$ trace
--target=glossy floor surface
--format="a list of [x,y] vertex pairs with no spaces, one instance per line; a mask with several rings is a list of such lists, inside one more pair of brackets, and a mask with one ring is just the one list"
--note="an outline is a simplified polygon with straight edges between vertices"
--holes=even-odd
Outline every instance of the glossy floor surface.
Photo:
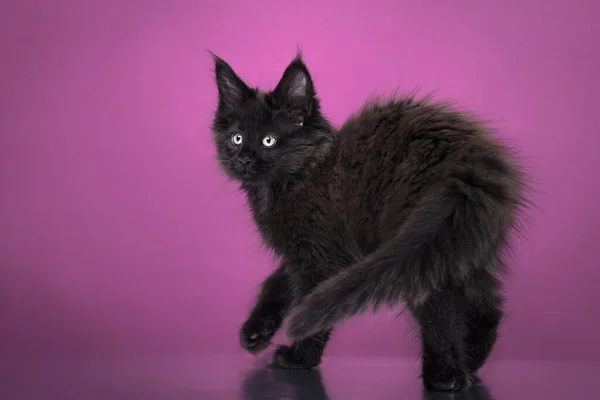
[[521,361],[492,361],[481,373],[482,383],[460,394],[426,393],[422,390],[418,378],[418,365],[415,360],[358,358],[348,359],[331,357],[326,359],[317,371],[284,371],[267,369],[265,358],[241,357],[212,357],[188,357],[120,359],[34,360],[2,363],[0,373],[0,400],[74,400],[119,399],[210,400],[243,399],[248,400],[301,400],[454,399],[538,400],[549,399],[600,399],[599,381],[600,363]]

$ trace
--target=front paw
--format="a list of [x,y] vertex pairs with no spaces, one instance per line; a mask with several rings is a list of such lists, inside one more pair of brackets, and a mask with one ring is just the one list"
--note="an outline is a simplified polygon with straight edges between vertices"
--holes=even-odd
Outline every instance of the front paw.
[[292,345],[293,346],[280,345],[274,353],[271,368],[278,369],[311,369],[319,365],[320,361],[320,355],[311,354],[310,349],[304,349],[300,346]]
[[270,317],[251,316],[243,325],[240,331],[240,343],[243,348],[254,354],[258,353],[268,347],[271,343],[271,339],[278,328],[278,324],[276,320]]

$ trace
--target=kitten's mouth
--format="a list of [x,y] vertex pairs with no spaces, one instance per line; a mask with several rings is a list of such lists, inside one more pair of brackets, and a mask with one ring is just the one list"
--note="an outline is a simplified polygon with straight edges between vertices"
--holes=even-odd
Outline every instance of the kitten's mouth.
[[240,179],[245,181],[247,180],[251,180],[255,178],[257,173],[256,169],[253,168],[241,167],[237,169],[236,174]]
[[255,176],[255,174],[251,173],[243,173],[239,175],[242,181],[248,181],[253,180],[253,179]]

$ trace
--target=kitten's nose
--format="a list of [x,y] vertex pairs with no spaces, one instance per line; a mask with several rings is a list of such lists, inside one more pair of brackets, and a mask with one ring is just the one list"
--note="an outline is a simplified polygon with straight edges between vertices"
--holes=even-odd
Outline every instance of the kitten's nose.
[[251,164],[252,162],[253,161],[249,158],[243,158],[239,161],[245,166],[247,166]]

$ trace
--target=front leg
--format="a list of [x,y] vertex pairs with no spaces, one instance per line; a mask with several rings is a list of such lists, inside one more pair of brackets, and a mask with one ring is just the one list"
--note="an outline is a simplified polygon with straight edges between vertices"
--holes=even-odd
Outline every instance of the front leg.
[[284,318],[290,307],[293,296],[285,264],[282,264],[279,268],[270,275],[263,283],[256,303],[252,310],[248,319],[243,325],[240,331],[240,338],[241,346],[250,352],[255,354],[265,349],[270,345],[270,341],[273,336],[280,327]]
[[[288,369],[311,369],[319,365],[326,345],[330,337],[331,331],[330,329],[302,339],[296,340],[290,345],[280,345],[274,354],[271,368]],[[329,275],[320,273],[311,268],[307,267],[302,271],[292,270],[289,273],[293,285],[294,294],[293,298],[298,302],[301,302],[303,297],[309,293],[322,281]],[[302,273],[306,271],[312,271],[308,274]]]
[[273,357],[273,361],[271,365],[273,368],[288,369],[311,369],[319,365],[327,342],[331,334],[331,330],[330,330],[299,340],[294,341],[291,345],[280,345],[277,349]]
[[[361,256],[360,249],[348,231],[344,226],[336,226],[332,228],[319,222],[318,214],[312,214],[307,220],[303,219],[298,229],[288,229],[297,233],[294,244],[286,255],[288,274],[294,294],[294,306],[301,304],[305,297],[311,293],[320,283],[332,277],[342,269],[355,263]],[[295,340],[288,346],[279,346],[274,356],[272,366],[287,369],[310,369],[320,364],[323,353],[331,334],[331,328],[326,330],[316,331],[314,335]],[[312,227],[318,227],[313,232],[304,228],[313,220]]]

